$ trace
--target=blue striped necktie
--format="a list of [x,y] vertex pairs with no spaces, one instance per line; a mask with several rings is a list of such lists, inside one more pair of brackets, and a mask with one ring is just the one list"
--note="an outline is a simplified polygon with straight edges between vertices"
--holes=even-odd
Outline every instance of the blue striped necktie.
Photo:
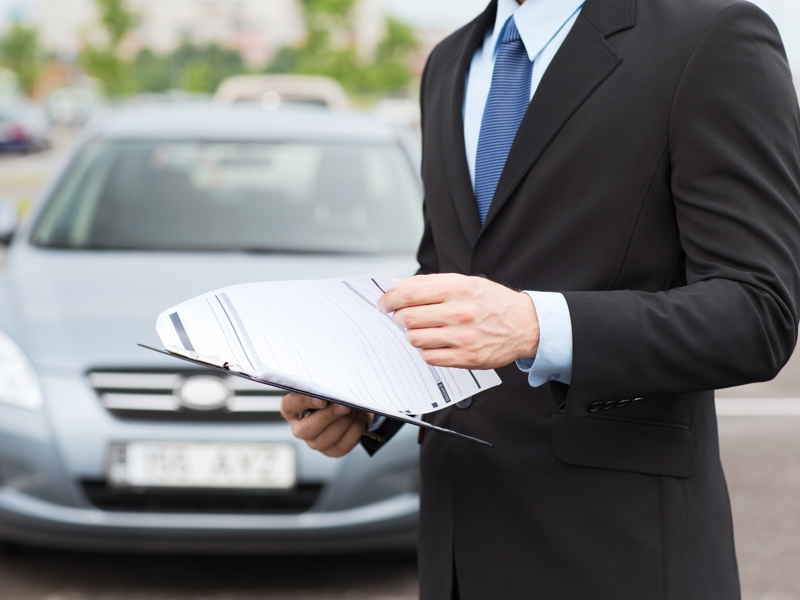
[[512,144],[517,131],[529,104],[532,72],[532,66],[512,15],[506,23],[500,37],[500,46],[497,52],[490,90],[482,119],[477,151],[475,174],[475,192],[481,225],[485,221]]

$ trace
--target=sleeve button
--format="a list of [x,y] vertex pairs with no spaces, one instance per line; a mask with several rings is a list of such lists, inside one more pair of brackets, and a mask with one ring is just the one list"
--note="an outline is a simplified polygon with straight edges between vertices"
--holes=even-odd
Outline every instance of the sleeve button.
[[631,404],[631,399],[622,399],[617,402],[616,405],[618,408],[626,406],[630,404]]
[[643,400],[644,399],[640,397],[636,397],[631,400],[631,404],[637,404]]
[[612,400],[605,402],[602,406],[603,410],[608,410],[614,408],[616,405],[616,401]]
[[590,413],[591,412],[596,412],[600,410],[603,406],[603,402],[596,402],[592,404],[591,404],[589,408]]

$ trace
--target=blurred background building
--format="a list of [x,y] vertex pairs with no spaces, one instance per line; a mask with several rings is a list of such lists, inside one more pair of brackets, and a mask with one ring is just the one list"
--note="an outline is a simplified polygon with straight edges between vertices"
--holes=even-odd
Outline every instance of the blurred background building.
[[294,72],[329,75],[339,80],[355,95],[405,94],[422,68],[426,49],[446,32],[439,27],[412,26],[392,16],[392,6],[385,0],[346,0],[332,4],[309,0],[174,0],[163,2],[152,0],[1,0],[0,5],[0,35],[2,39],[0,60],[18,75],[24,92],[40,99],[54,88],[74,81],[82,73],[95,78],[106,95],[114,97],[179,88],[195,92],[211,93],[223,77],[244,72]]
[[[446,35],[481,12],[487,0],[344,0],[329,2],[313,0],[0,0],[0,63],[16,73],[23,93],[42,100],[59,87],[90,86],[110,98],[177,89],[211,94],[223,78],[235,74],[272,72],[328,75],[340,81],[348,92],[366,106],[385,96],[414,98],[417,81],[429,51]],[[754,0],[774,18],[782,32],[792,64],[800,65],[800,3],[795,0]]]

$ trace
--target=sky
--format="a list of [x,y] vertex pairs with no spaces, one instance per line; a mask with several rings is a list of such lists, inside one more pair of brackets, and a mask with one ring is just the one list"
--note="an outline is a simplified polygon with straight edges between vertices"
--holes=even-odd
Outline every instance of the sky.
[[393,14],[418,26],[433,26],[456,27],[469,21],[480,13],[488,5],[488,0],[385,0]]
[[30,13],[32,9],[31,1],[27,0],[0,0],[0,13],[4,18],[15,19],[25,19]]
[[[418,26],[433,26],[453,29],[467,22],[479,14],[488,3],[488,0],[386,0],[392,13]],[[750,0],[759,6],[772,17],[781,32],[790,62],[797,77],[800,78],[800,0]]]

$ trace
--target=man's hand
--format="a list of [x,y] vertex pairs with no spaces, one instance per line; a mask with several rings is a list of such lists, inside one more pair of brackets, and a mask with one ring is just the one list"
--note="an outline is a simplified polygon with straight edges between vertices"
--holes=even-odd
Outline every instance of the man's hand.
[[388,292],[379,299],[378,306],[382,312],[391,313],[396,324],[407,329],[406,337],[414,347],[419,348],[423,359],[432,366],[487,369],[505,366],[517,359],[535,357],[539,343],[539,323],[533,302],[529,296],[482,278],[451,274],[417,276],[401,281],[398,288]]
[[[296,393],[290,393],[282,398],[281,407],[281,414],[290,423],[294,436],[305,441],[309,447],[329,457],[340,457],[345,455],[358,445],[362,434],[372,422],[374,415],[364,411],[352,410],[347,407]],[[315,411],[304,417],[300,416],[307,410]]]

